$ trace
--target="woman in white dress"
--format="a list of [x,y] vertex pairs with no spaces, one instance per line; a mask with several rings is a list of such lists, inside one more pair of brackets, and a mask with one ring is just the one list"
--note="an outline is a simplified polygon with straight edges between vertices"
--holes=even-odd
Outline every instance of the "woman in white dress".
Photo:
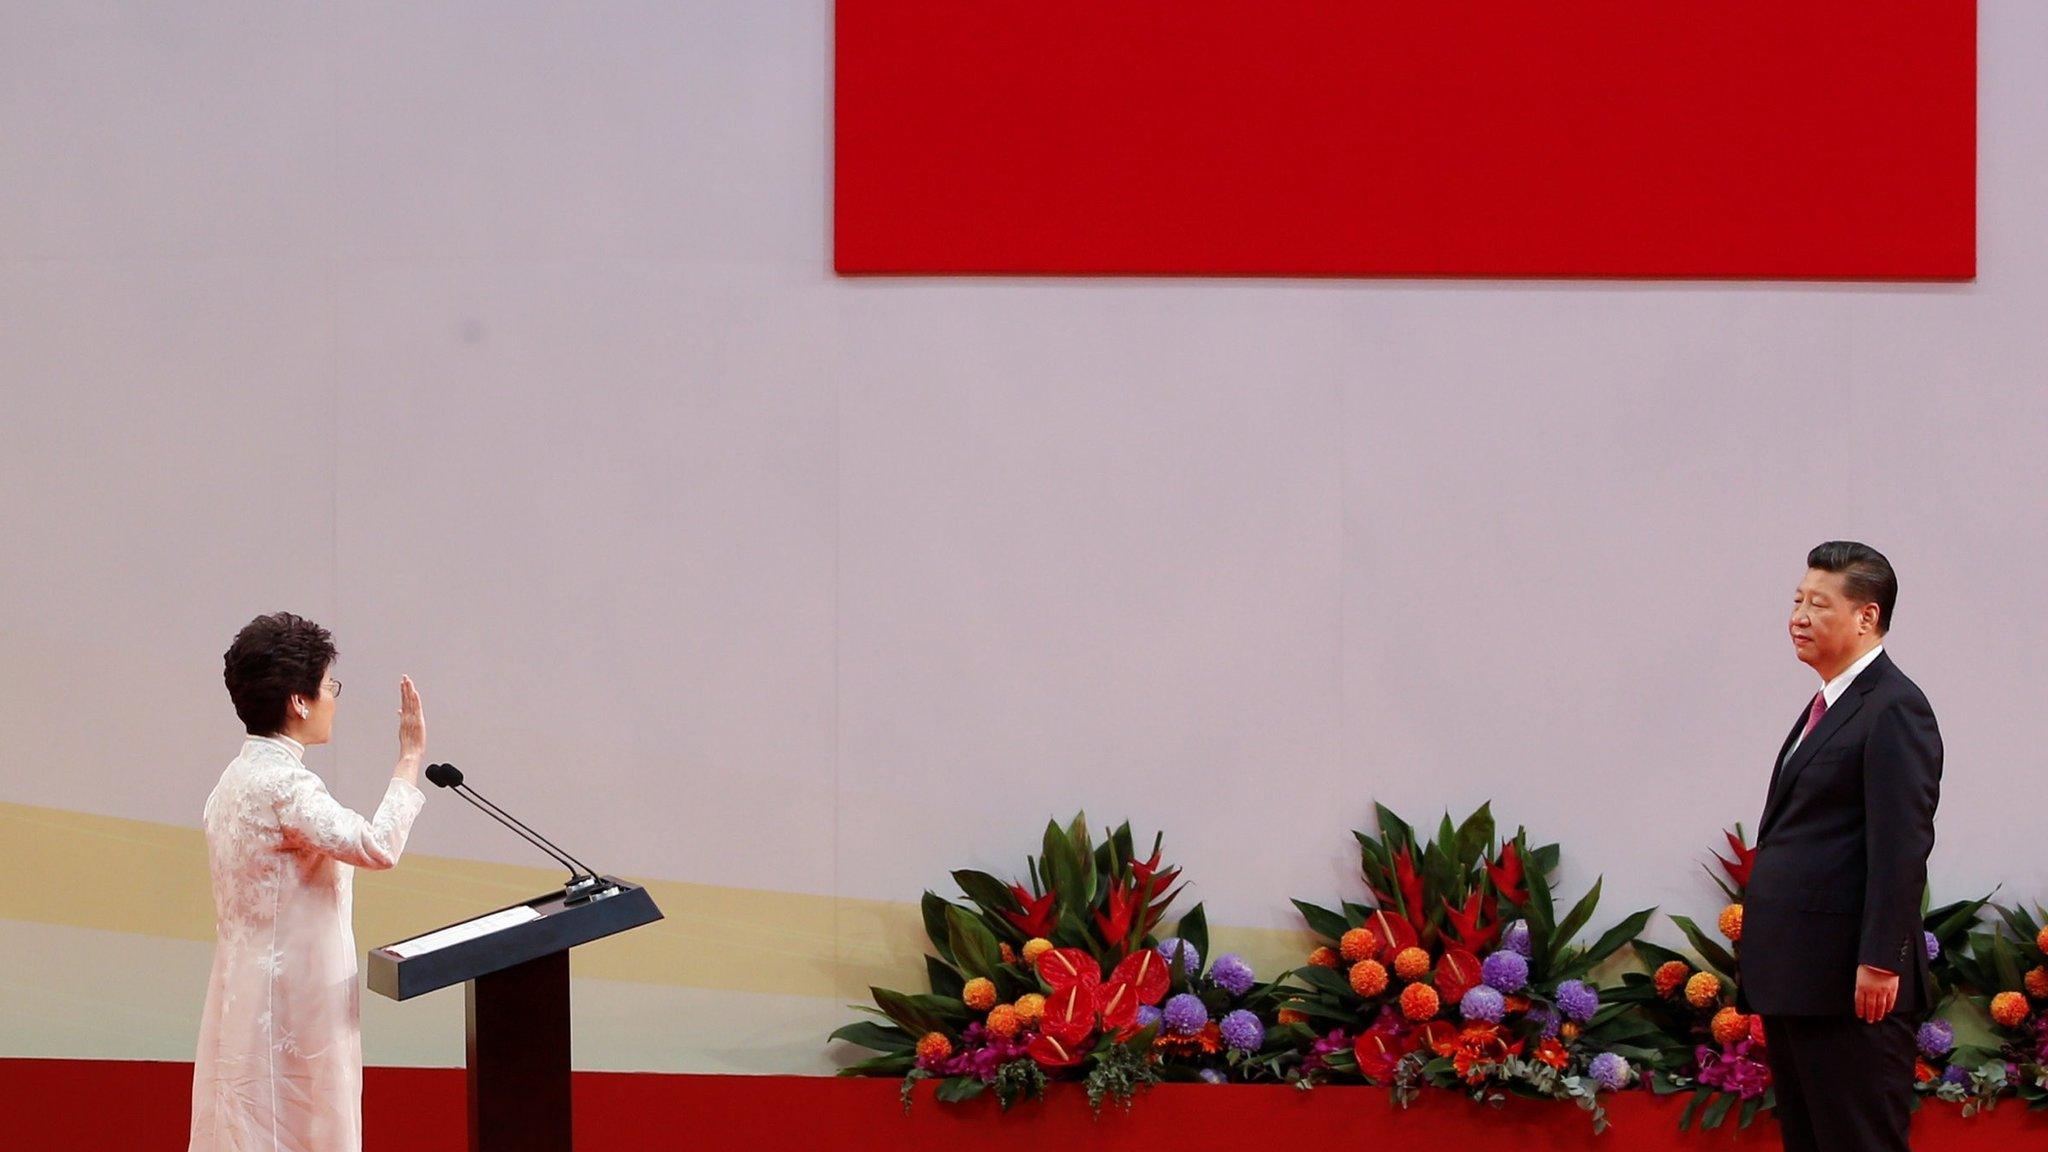
[[304,747],[329,741],[340,683],[327,675],[336,653],[328,630],[293,614],[259,616],[240,632],[224,656],[224,680],[249,737],[206,801],[204,819],[216,913],[217,942],[196,1055],[190,1152],[357,1152],[361,1147],[361,1057],[357,952],[352,927],[352,869],[395,866],[424,797],[417,786],[425,741],[422,703],[409,678],[400,678],[398,766],[375,814],[366,818],[340,805],[303,762]]

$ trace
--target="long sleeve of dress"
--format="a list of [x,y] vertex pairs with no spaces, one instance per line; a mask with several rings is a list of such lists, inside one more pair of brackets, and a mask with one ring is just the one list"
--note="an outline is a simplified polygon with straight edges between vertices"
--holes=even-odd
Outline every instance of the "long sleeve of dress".
[[302,767],[279,777],[276,813],[288,847],[331,857],[363,869],[382,870],[393,867],[401,856],[411,826],[425,800],[419,789],[403,780],[393,778],[376,812],[367,819],[336,801],[318,776]]

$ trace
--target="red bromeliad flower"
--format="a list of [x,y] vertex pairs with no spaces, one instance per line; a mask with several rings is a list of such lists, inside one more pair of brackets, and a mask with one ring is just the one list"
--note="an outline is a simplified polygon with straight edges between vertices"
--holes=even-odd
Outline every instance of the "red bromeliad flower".
[[1055,894],[1049,891],[1042,895],[1034,898],[1029,891],[1019,885],[1011,884],[1010,891],[1020,905],[1021,911],[1003,910],[1001,915],[1028,937],[1048,937],[1052,934],[1056,921]]
[[1462,909],[1445,900],[1444,905],[1449,925],[1442,934],[1454,947],[1473,952],[1483,951],[1496,940],[1501,929],[1497,908],[1497,899],[1480,890],[1475,890],[1468,897]]
[[1493,886],[1500,898],[1516,905],[1524,905],[1528,898],[1523,864],[1517,846],[1513,841],[1504,843],[1498,856],[1498,863],[1488,862],[1486,867]]
[[1142,890],[1147,901],[1153,900],[1169,888],[1181,870],[1177,867],[1159,870],[1161,854],[1156,848],[1150,859],[1142,862],[1133,861],[1132,868],[1138,887]]
[[1104,942],[1120,950],[1124,949],[1130,935],[1133,919],[1141,904],[1135,888],[1126,889],[1120,883],[1111,886],[1107,894],[1106,907],[1093,913],[1094,923]]
[[1727,841],[1736,858],[1732,861],[1715,853],[1716,857],[1733,882],[1738,892],[1746,890],[1758,849],[1744,844],[1741,838],[1732,831],[1724,831]]
[[1409,849],[1405,846],[1395,854],[1394,861],[1396,878],[1408,920],[1419,933],[1424,927],[1428,911],[1424,905],[1422,881],[1414,866]]

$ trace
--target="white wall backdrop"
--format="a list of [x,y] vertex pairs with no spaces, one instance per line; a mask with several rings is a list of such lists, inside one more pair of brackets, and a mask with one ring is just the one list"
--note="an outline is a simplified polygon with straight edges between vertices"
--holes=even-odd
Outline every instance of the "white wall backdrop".
[[[1935,701],[1949,749],[1934,873],[1942,894],[2048,896],[2038,825],[2048,680],[2048,451],[2048,117],[2048,6],[1991,0],[1982,5],[1980,279],[1969,285],[836,279],[829,270],[831,6],[808,2],[119,4],[9,0],[0,15],[0,801],[190,826],[238,731],[219,681],[219,653],[250,615],[290,607],[336,629],[346,690],[336,745],[314,757],[346,801],[371,804],[390,765],[395,680],[410,672],[428,701],[431,758],[457,761],[493,797],[620,874],[820,895],[908,901],[957,866],[1013,871],[1045,817],[1076,810],[1163,830],[1216,922],[1289,928],[1288,896],[1355,894],[1351,838],[1376,798],[1419,817],[1492,799],[1502,817],[1566,844],[1568,885],[1607,873],[1607,910],[1703,902],[1696,866],[1724,824],[1756,819],[1776,744],[1815,686],[1781,633],[1805,548],[1839,536],[1887,550],[1903,577],[1892,652]],[[421,821],[413,852],[530,863],[525,845],[449,803]]]

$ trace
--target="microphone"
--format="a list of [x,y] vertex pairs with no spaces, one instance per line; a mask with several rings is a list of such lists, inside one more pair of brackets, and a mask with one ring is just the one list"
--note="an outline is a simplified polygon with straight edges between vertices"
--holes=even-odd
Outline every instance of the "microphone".
[[565,892],[573,901],[591,895],[603,879],[593,870],[507,813],[466,785],[462,771],[448,762],[428,765],[424,773],[431,784],[453,791],[475,807],[545,852],[570,871],[569,881],[564,886]]

